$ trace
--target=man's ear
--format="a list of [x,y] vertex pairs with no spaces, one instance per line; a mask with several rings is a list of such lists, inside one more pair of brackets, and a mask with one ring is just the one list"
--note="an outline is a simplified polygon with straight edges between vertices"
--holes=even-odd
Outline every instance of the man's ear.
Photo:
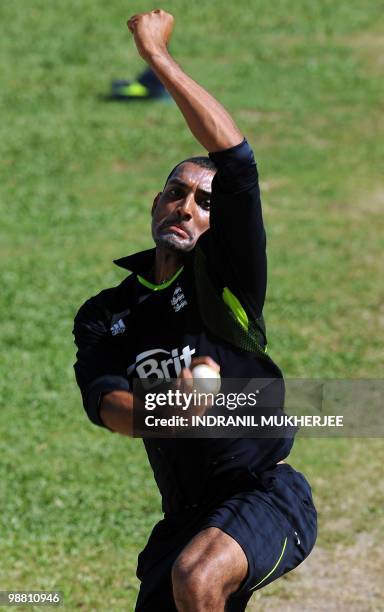
[[151,213],[152,217],[153,216],[155,209],[162,194],[162,192],[159,192],[154,199],[152,206]]

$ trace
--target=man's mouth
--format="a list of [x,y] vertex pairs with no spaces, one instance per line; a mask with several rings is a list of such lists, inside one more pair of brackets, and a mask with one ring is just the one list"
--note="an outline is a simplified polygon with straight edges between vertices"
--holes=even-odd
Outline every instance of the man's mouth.
[[186,239],[187,238],[191,238],[190,234],[180,226],[176,224],[172,224],[170,225],[166,225],[166,226],[162,228],[162,231],[166,230],[166,231],[175,233],[176,234],[182,238]]

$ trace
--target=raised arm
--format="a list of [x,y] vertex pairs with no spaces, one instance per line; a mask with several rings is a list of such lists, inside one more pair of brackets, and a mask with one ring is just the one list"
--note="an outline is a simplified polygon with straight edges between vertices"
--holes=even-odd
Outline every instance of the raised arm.
[[207,252],[211,253],[210,262],[210,271],[216,270],[222,285],[228,287],[253,319],[261,316],[266,290],[267,267],[266,258],[266,240],[263,222],[256,164],[251,149],[232,119],[222,105],[183,71],[169,54],[167,47],[172,31],[174,19],[171,15],[161,10],[151,12],[136,15],[128,21],[128,26],[134,37],[138,51],[156,73],[176,102],[194,136],[209,153],[218,170],[212,185],[212,192],[209,235],[203,236],[202,244],[212,244]]
[[132,32],[139,54],[152,68],[169,92],[179,107],[192,133],[202,146],[210,153],[230,148],[242,142],[243,137],[230,116],[221,104],[191,78],[181,69],[168,52],[167,46],[172,32],[174,20],[171,15],[161,10],[155,10],[148,13],[144,13],[133,16],[128,22],[128,28]]

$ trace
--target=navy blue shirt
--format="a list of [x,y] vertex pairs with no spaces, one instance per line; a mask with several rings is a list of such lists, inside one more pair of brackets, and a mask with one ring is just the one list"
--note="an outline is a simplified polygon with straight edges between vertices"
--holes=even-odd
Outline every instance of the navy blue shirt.
[[[196,247],[186,258],[183,268],[171,282],[154,289],[145,282],[154,266],[155,248],[115,261],[133,273],[116,287],[105,290],[84,303],[75,319],[74,335],[78,349],[75,370],[85,409],[92,423],[103,426],[99,413],[100,400],[103,393],[116,389],[131,390],[134,377],[145,378],[177,377],[182,367],[188,367],[193,357],[210,356],[220,365],[222,378],[280,378],[279,405],[284,406],[284,388],[281,371],[270,358],[264,359],[252,351],[244,350],[219,335],[207,323],[207,318],[203,316],[195,270]],[[197,247],[203,253],[208,272],[220,300],[225,290],[235,297],[249,321],[259,321],[262,314],[266,289],[266,240],[262,216],[257,170],[252,151],[245,139],[241,144],[227,150],[209,154],[218,169],[213,181],[210,216],[210,229],[200,237]],[[162,496],[164,512],[171,514],[192,506],[203,505],[236,489],[247,474],[256,474],[285,458],[289,453],[293,442],[291,438],[236,439],[147,439],[143,440]],[[267,344],[263,329],[260,342],[262,348]]]

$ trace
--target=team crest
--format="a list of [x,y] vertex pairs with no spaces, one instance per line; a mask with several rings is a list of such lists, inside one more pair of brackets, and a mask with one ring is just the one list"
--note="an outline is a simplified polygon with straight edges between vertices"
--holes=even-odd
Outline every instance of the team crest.
[[183,291],[179,285],[177,285],[174,292],[171,300],[171,304],[173,307],[175,312],[179,312],[182,308],[186,306],[188,303],[183,292]]

